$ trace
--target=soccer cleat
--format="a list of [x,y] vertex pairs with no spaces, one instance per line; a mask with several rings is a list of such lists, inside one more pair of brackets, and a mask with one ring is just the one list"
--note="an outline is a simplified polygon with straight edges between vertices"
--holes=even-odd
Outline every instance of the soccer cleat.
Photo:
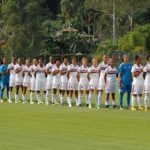
[[91,104],[89,104],[89,108],[92,108]]
[[113,108],[116,108],[118,106],[114,105],[113,104]]
[[144,108],[140,106],[139,105],[139,110],[143,110]]
[[109,108],[110,108],[110,105],[107,105],[104,107]]
[[136,108],[132,107],[131,108],[132,111],[136,111]]
[[26,101],[21,102],[24,104],[28,102]]
[[97,106],[97,110],[98,109],[101,107]]
[[41,100],[39,103],[38,101],[38,105],[43,104],[43,102]]
[[69,103],[69,107],[72,107],[71,103],[70,105]]
[[49,105],[49,103],[47,102],[45,102],[45,105]]
[[147,110],[149,109],[145,108],[145,112],[149,111]]
[[5,102],[1,99],[0,102],[1,103]]
[[13,103],[11,102],[13,101],[8,99],[8,103]]
[[59,104],[56,100],[55,103],[56,105],[60,105]]
[[90,104],[86,104],[86,107],[90,106],[88,105]]
[[30,102],[31,105],[35,103],[34,102]]
[[123,107],[120,107],[120,110],[124,110]]

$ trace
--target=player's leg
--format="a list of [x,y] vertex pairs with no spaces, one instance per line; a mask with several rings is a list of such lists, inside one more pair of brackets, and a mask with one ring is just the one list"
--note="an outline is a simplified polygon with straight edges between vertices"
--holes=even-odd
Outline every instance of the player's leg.
[[106,108],[110,108],[109,99],[110,101],[110,93],[107,92],[106,97],[105,106]]
[[132,86],[131,85],[127,85],[127,109],[131,108],[130,107],[130,103],[131,95],[131,90]]
[[30,103],[31,105],[34,104],[33,95],[34,95],[34,91],[32,90],[30,90]]
[[5,87],[5,83],[3,82],[1,82],[1,90],[0,95],[1,93],[0,98],[0,102],[3,102],[3,95]]
[[9,90],[10,90],[9,86],[9,82],[6,83],[7,95],[7,101],[10,103],[12,103],[12,101],[9,101]]
[[144,101],[145,111],[148,111],[148,104],[149,94],[146,93],[144,97]]
[[37,97],[38,104],[43,104],[40,93],[39,89],[37,92],[36,98]]
[[26,96],[27,86],[24,85],[23,88],[22,98],[23,104],[26,103]]
[[132,94],[131,105],[131,110],[134,111],[136,110],[135,105],[135,103],[137,96],[136,94]]
[[98,90],[96,90],[96,107],[99,108],[100,106],[100,91]]
[[86,98],[86,105],[88,108],[89,104],[89,90],[86,90],[86,96],[85,94]]
[[15,103],[16,103],[20,102],[18,100],[18,95],[20,87],[19,83],[18,85],[17,83],[16,88],[15,99]]
[[52,100],[52,104],[56,104],[56,100],[57,88],[55,88],[53,87]]
[[69,107],[72,107],[72,102],[73,90],[74,88],[72,84],[70,82],[68,85],[69,95],[67,99],[67,104],[68,102]]
[[83,87],[80,83],[79,85],[78,90],[79,91],[78,100],[78,106],[81,106],[81,103],[83,94],[84,90],[83,92]]
[[100,106],[101,103],[103,92],[104,91],[100,89],[98,94],[98,98],[99,104]]
[[89,96],[88,100],[90,101],[88,101],[89,107],[90,109],[92,107],[91,103],[94,91],[94,86],[93,88],[91,87],[90,86]]
[[112,103],[114,108],[116,108],[116,104],[115,97],[115,93],[112,93]]
[[139,109],[142,110],[143,110],[142,103],[142,94],[139,94],[137,98],[138,98]]

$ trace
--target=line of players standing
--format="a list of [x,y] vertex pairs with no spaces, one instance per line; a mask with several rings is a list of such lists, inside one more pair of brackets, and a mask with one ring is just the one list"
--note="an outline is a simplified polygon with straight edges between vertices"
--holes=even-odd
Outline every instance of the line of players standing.
[[[147,57],[148,62],[144,69],[141,64],[141,58],[138,56],[135,57],[135,64],[132,66],[128,61],[128,56],[126,55],[123,56],[124,62],[120,65],[118,71],[114,64],[114,59],[109,59],[107,55],[103,55],[103,61],[98,65],[97,59],[95,58],[92,59],[92,65],[88,68],[88,59],[85,57],[82,58],[82,64],[80,67],[77,65],[77,61],[76,57],[72,57],[70,65],[68,62],[68,58],[65,56],[61,65],[61,59],[53,59],[53,57],[49,57],[49,63],[45,66],[42,59],[33,59],[32,64],[28,58],[23,66],[22,59],[19,57],[17,61],[15,57],[11,64],[7,65],[7,61],[4,57],[3,64],[0,68],[1,78],[1,88],[0,95],[1,93],[1,98],[0,102],[3,102],[3,96],[4,88],[7,87],[8,102],[12,104],[12,92],[14,87],[16,88],[15,93],[15,103],[19,102],[18,94],[21,87],[22,91],[22,102],[26,104],[26,94],[28,87],[30,90],[30,104],[34,104],[34,92],[36,92],[36,97],[38,104],[43,104],[42,98],[40,92],[44,93],[45,104],[48,105],[50,98],[50,92],[52,89],[52,96],[51,98],[52,104],[58,104],[58,99],[61,105],[65,104],[64,103],[65,94],[66,94],[67,102],[69,107],[72,107],[73,94],[75,94],[75,100],[76,106],[81,106],[82,101],[85,94],[86,103],[89,108],[92,108],[91,100],[92,102],[94,91],[96,95],[96,107],[99,108],[101,103],[102,96],[105,89],[107,94],[106,98],[105,103],[106,108],[110,108],[110,94],[112,97],[112,104],[114,108],[116,108],[115,95],[117,88],[117,76],[119,71],[119,78],[120,100],[120,109],[123,110],[123,94],[127,91],[127,108],[131,107],[130,106],[130,100],[131,88],[132,90],[132,105],[131,110],[136,110],[134,104],[137,96],[138,97],[139,109],[143,109],[142,106],[142,94],[145,93],[145,97],[144,101],[145,105],[145,109],[147,112],[147,104],[148,98],[150,91],[150,56]],[[59,89],[59,95],[57,98],[57,92]],[[145,76],[145,81],[144,83],[143,72]],[[125,84],[128,79],[129,83]],[[133,76],[133,82],[131,81]]]

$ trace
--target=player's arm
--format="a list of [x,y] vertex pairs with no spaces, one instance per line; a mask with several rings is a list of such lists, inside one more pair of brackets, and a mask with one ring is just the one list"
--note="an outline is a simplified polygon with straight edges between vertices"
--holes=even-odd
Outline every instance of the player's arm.
[[15,73],[17,73],[21,72],[22,68],[16,68],[15,71]]
[[46,68],[46,74],[51,74],[52,72],[50,69]]
[[132,72],[132,76],[134,77],[138,77],[143,71],[143,69],[140,70],[142,71],[136,71]]
[[67,71],[63,70],[60,70],[60,74],[63,75],[67,74]]
[[80,72],[78,70],[77,77],[78,83],[80,79]]
[[52,75],[56,75],[61,72],[59,71],[61,70],[54,70],[53,72],[52,70]]
[[107,81],[107,73],[105,73],[104,77],[105,85]]

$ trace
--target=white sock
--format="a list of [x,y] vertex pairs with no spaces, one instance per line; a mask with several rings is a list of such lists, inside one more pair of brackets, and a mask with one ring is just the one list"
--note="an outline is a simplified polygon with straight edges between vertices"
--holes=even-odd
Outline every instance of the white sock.
[[60,103],[63,104],[64,98],[61,94],[60,99]]
[[71,106],[71,98],[69,97],[67,97],[67,101],[69,106]]
[[52,102],[53,104],[56,103],[56,94],[52,94]]
[[101,104],[101,100],[103,92],[99,92],[98,96],[99,102],[99,106]]
[[99,94],[96,94],[96,106],[99,106],[100,105]]
[[134,107],[136,99],[136,96],[132,95],[131,103],[132,107]]
[[92,93],[89,93],[89,96],[88,101],[89,99],[88,104],[91,105]]
[[142,97],[138,96],[138,103],[140,107],[142,104]]
[[78,98],[75,99],[76,103],[76,106],[78,106]]
[[82,105],[81,104],[82,95],[79,95],[78,98],[78,105]]
[[112,100],[112,104],[113,106],[117,104],[116,103],[115,100]]
[[46,102],[48,103],[49,102],[49,98],[50,92],[48,89],[46,92]]
[[89,95],[86,95],[86,104],[89,104]]
[[40,102],[41,102],[41,98],[40,94],[37,94],[36,97],[37,97],[37,101]]
[[105,102],[105,106],[109,105],[109,100],[106,100]]
[[11,99],[11,91],[9,91],[9,102]]
[[22,94],[22,101],[25,102],[25,95]]
[[148,106],[148,100],[149,96],[146,94],[144,98],[144,105],[146,109]]
[[33,102],[33,92],[30,92],[30,102]]
[[18,102],[18,95],[15,94],[15,102]]

